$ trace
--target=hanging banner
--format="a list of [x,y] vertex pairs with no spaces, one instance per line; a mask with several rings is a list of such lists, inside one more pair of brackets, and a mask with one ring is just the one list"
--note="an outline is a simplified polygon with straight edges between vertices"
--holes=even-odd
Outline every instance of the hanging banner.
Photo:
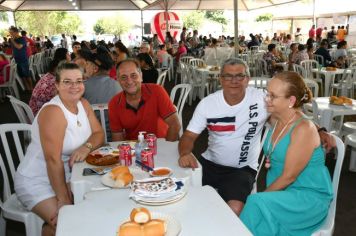
[[157,34],[160,43],[164,43],[166,34],[166,21],[168,18],[168,30],[173,38],[177,39],[177,35],[179,37],[183,27],[183,23],[175,12],[160,12],[155,15],[152,20],[151,24],[151,28],[152,34]]

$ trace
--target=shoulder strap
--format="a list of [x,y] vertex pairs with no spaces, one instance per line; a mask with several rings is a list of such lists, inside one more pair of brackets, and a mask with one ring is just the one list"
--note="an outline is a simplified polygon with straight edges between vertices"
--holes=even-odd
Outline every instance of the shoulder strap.
[[[260,154],[263,148],[263,145],[267,137],[270,127],[266,126],[265,127],[265,132],[261,141],[260,152],[259,152]],[[259,164],[255,178],[255,182],[257,182],[257,178],[258,178],[260,172],[263,165],[263,163],[265,159],[265,154],[263,154],[260,164]]]

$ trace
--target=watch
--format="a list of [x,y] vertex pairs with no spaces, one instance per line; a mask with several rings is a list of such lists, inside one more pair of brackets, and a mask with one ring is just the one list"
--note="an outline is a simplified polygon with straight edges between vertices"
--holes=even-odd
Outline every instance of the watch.
[[85,143],[84,146],[90,150],[91,152],[93,148],[93,145],[89,142]]

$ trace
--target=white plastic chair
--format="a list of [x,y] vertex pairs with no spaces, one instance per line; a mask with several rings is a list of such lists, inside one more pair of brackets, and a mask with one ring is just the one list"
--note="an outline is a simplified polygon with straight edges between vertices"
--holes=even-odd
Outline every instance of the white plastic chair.
[[354,133],[350,134],[345,137],[345,149],[348,146],[352,147],[351,148],[350,162],[349,166],[349,170],[353,172],[356,172],[356,138],[356,134]]
[[25,103],[10,95],[8,95],[9,98],[13,108],[20,122],[21,123],[32,124],[34,117],[33,113],[30,107]]
[[318,82],[313,79],[311,79],[307,78],[307,74],[306,69],[302,66],[297,64],[293,64],[293,71],[297,72],[299,74],[303,77],[303,79],[307,86],[313,90],[313,95],[314,97],[318,97],[319,87]]
[[181,73],[181,83],[185,83],[186,82],[182,79],[183,75],[182,76],[183,70],[182,72],[183,68],[181,67],[183,67],[189,63],[190,59],[191,59],[195,58],[191,56],[181,56],[179,60],[179,63],[177,67],[177,73],[175,77],[175,84],[177,84],[177,74]]
[[18,87],[17,87],[15,74],[16,72],[16,65],[14,65],[8,64],[10,65],[6,65],[3,69],[3,77],[5,81],[3,84],[0,84],[0,89],[5,88],[3,89],[8,89],[10,93],[11,94],[18,98],[20,98]]
[[336,163],[333,175],[332,186],[333,186],[334,198],[331,203],[329,209],[327,217],[324,222],[322,226],[316,231],[311,235],[314,236],[332,236],[334,230],[335,220],[336,209],[338,190],[339,181],[345,152],[345,148],[344,144],[340,138],[334,135],[333,136],[336,142],[336,152],[337,150],[336,159]]
[[320,78],[318,73],[316,74],[316,78],[314,78],[313,74],[312,69],[317,69],[319,68],[319,64],[318,61],[314,60],[304,60],[299,64],[305,69],[305,73],[306,73],[304,77],[305,79],[309,79],[314,80],[318,83],[322,84],[323,80]]
[[[354,84],[356,77],[356,66],[353,67],[349,67],[348,69],[344,69],[342,76],[337,82],[335,82],[336,78],[336,76],[334,76],[332,81],[331,84],[331,95],[333,94],[333,90],[336,89],[336,93],[334,94],[338,95],[340,90],[342,95],[343,90],[350,93],[345,96],[350,96],[352,99],[354,95]],[[348,73],[349,70],[351,70],[351,73]]]
[[183,122],[182,115],[184,106],[186,102],[186,100],[192,88],[193,87],[189,84],[179,84],[175,86],[174,86],[171,92],[170,97],[171,100],[174,104],[175,102],[176,94],[179,89],[179,96],[176,104],[179,121],[180,121],[181,125],[180,135],[182,135],[183,131]]
[[104,132],[104,139],[106,143],[110,141],[108,137],[108,130],[110,133],[110,128],[107,126],[108,122],[108,117],[104,114],[108,112],[108,105],[106,104],[92,104],[91,106],[99,121],[100,122]]
[[20,140],[19,132],[23,131],[27,133],[31,131],[31,125],[19,123],[15,124],[4,124],[0,125],[0,134],[3,147],[4,147],[5,155],[10,172],[9,176],[5,166],[4,160],[0,155],[0,167],[4,184],[4,189],[2,201],[0,199],[0,206],[2,211],[0,219],[4,227],[1,227],[0,233],[4,233],[6,230],[6,223],[3,219],[8,219],[25,223],[26,235],[33,236],[39,236],[41,235],[43,220],[35,214],[31,212],[24,208],[22,204],[17,200],[16,194],[11,194],[9,179],[14,178],[15,170],[15,166],[13,161],[13,157],[11,154],[8,141],[6,134],[11,133],[16,149],[17,155],[21,163],[24,157],[24,150],[22,147]]
[[155,84],[162,85],[160,86],[164,87],[165,82],[168,72],[169,74],[168,70],[166,70],[162,72],[159,76],[157,80],[157,83]]

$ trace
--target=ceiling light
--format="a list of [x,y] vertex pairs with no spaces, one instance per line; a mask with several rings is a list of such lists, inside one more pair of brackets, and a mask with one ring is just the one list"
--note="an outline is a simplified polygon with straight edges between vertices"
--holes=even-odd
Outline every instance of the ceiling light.
[[76,6],[76,3],[74,2],[71,4],[74,6]]
[[69,0],[67,1],[72,2],[74,0]]
[[76,10],[80,9],[76,6],[75,9]]

